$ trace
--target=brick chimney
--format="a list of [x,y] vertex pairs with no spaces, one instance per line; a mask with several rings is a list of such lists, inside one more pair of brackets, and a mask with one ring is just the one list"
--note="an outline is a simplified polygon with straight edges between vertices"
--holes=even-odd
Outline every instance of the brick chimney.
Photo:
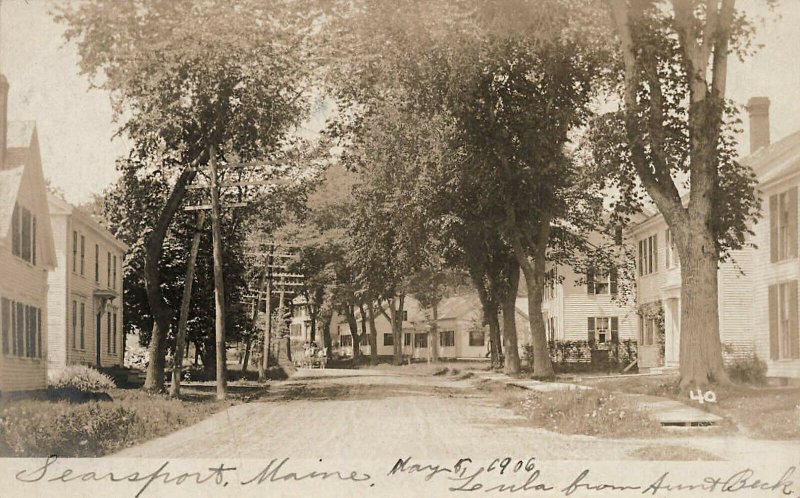
[[4,75],[0,74],[0,170],[4,170],[6,165],[7,147],[8,121],[7,117],[8,97],[9,84]]
[[746,108],[749,115],[750,137],[750,154],[755,153],[759,148],[770,146],[770,133],[769,110],[770,102],[768,97],[753,97],[749,99]]

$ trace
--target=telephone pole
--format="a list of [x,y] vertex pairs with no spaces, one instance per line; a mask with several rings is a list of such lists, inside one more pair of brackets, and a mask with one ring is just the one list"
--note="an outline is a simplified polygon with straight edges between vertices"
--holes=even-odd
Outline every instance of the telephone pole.
[[217,382],[217,392],[216,396],[219,401],[227,398],[227,381],[225,327],[225,306],[222,249],[220,222],[219,187],[216,154],[216,147],[212,144],[209,148],[209,162],[210,172],[212,243],[213,247],[213,262],[215,309],[216,372]]

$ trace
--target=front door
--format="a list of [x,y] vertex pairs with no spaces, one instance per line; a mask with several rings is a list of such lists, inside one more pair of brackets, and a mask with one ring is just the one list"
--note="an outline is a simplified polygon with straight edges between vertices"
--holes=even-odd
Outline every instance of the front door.
[[98,313],[96,316],[96,340],[95,344],[96,364],[97,368],[101,366],[101,333],[102,317],[102,313]]
[[640,369],[646,369],[655,368],[663,366],[662,346],[659,339],[662,335],[660,321],[657,317],[644,316],[640,318],[640,329],[638,351],[638,365]]

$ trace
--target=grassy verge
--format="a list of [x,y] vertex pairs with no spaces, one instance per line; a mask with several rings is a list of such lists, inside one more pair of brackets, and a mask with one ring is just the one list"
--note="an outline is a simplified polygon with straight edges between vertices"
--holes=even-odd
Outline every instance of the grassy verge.
[[565,434],[578,434],[605,437],[648,437],[662,435],[664,431],[658,423],[650,420],[646,413],[639,410],[632,404],[608,391],[598,389],[543,392],[530,391],[510,386],[502,386],[496,383],[486,382],[479,385],[479,389],[491,392],[500,399],[502,405],[525,417],[530,425]]
[[743,385],[721,386],[713,388],[716,398],[716,403],[700,403],[690,400],[688,396],[679,389],[677,376],[655,376],[651,377],[617,378],[592,380],[584,379],[582,383],[606,390],[668,397],[726,418],[744,434],[751,437],[776,440],[800,440],[800,388],[755,387]]
[[171,399],[163,395],[152,395],[139,390],[114,389],[109,392],[114,401],[93,401],[74,405],[64,401],[55,402],[43,400],[19,400],[6,402],[0,405],[0,457],[42,457],[54,454],[64,457],[96,457],[112,453],[191,425],[229,406],[258,399],[268,392],[264,386],[242,382],[229,385],[230,399],[217,402],[213,384],[183,385],[181,399]]

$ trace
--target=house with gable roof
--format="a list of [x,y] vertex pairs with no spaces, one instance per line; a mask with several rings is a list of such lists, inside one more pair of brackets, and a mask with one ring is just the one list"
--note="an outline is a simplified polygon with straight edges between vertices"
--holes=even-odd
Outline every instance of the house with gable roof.
[[53,194],[48,194],[48,201],[55,246],[58,268],[49,275],[48,323],[49,327],[48,352],[49,371],[51,375],[69,365],[80,364],[106,368],[122,366],[124,356],[123,343],[123,279],[122,264],[128,247],[116,238],[97,219]]
[[9,85],[4,76],[0,75],[0,393],[4,394],[45,389],[47,384],[47,305],[48,273],[56,268],[56,260],[36,128],[34,122],[8,122],[7,117],[7,98]]

